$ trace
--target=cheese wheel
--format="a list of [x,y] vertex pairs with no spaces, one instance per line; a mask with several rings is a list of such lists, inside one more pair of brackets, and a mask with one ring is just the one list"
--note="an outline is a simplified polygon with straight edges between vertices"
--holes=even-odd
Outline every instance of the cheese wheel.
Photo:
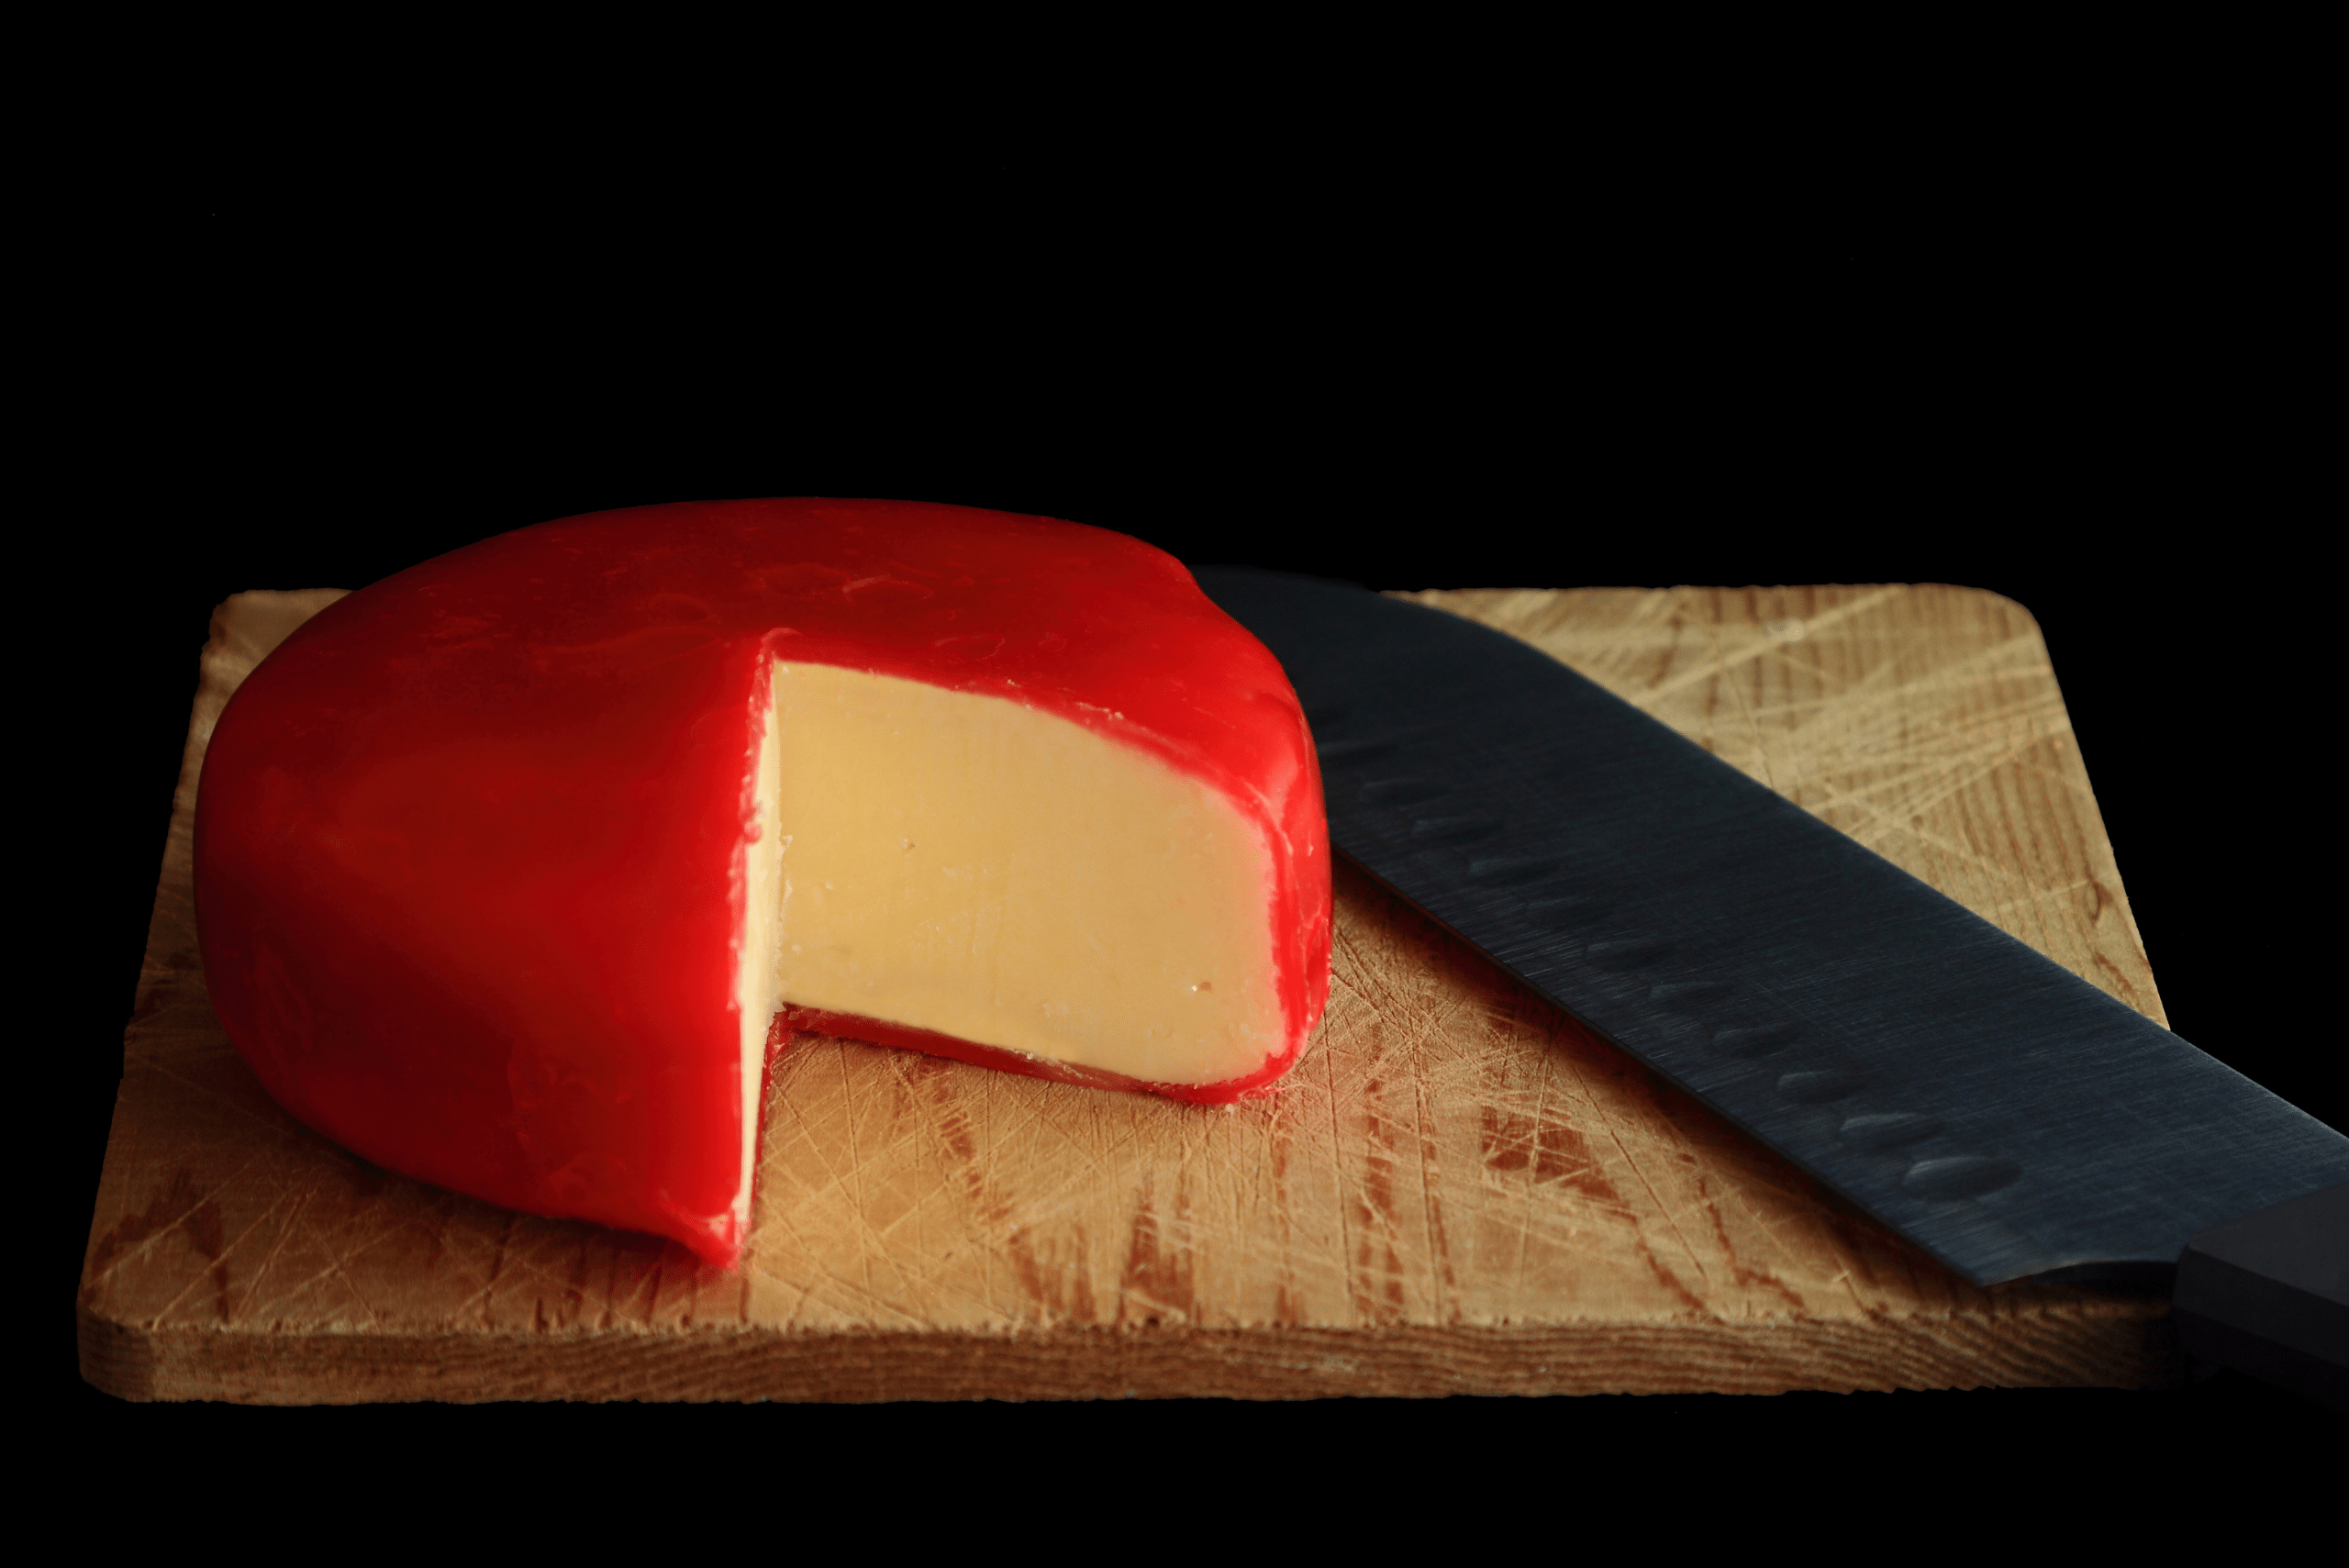
[[1265,1088],[1293,1063],[1326,1000],[1331,885],[1319,780],[1306,721],[1277,662],[1164,554],[1128,537],[1066,522],[933,505],[797,499],[667,506],[583,516],[504,535],[417,566],[339,601],[301,628],[243,683],[211,738],[195,814],[196,897],[206,977],[227,1032],[271,1093],[300,1119],[378,1165],[519,1209],[659,1233],[729,1265],[745,1240],[766,1049],[810,1028],[1079,1083],[1223,1103]]

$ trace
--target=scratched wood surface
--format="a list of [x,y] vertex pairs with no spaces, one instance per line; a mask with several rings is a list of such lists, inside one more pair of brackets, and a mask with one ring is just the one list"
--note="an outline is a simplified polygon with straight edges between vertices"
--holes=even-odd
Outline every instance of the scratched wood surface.
[[[189,822],[206,740],[227,695],[271,646],[336,595],[241,595],[222,607],[206,651],[81,1287],[83,1373],[123,1397],[286,1402],[439,1399],[791,1399],[1394,1395],[2166,1384],[2179,1373],[2162,1304],[2069,1286],[1970,1287],[1576,1026],[1342,865],[1330,1006],[1299,1068],[1275,1095],[1228,1109],[1076,1089],[830,1039],[803,1037],[771,1070],[751,1250],[730,1274],[648,1238],[517,1215],[362,1165],[284,1115],[235,1057],[208,1005],[192,917]],[[2161,1006],[2039,633],[2021,607],[1978,590],[1901,587],[1442,592],[1415,595],[1539,645],[2157,1020]]]

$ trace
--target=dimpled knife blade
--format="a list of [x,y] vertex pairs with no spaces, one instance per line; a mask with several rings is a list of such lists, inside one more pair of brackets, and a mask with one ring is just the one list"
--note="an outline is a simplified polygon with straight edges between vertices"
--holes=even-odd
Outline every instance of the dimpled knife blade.
[[1978,1284],[2060,1273],[2085,1278],[2173,1265],[2197,1232],[2349,1179],[2348,1140],[1539,651],[1459,617],[1342,584],[1242,568],[1201,568],[1196,576],[1212,599],[1267,644],[1287,670],[1314,728],[1335,847],[1537,990]]

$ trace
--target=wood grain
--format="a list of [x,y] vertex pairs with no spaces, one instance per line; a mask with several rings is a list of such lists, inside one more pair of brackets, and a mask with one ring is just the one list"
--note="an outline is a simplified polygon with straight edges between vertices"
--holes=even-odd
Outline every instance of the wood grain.
[[[1561,1015],[1362,876],[1341,865],[1331,1006],[1300,1067],[1275,1095],[1235,1107],[1199,1107],[1073,1088],[827,1038],[803,1038],[771,1066],[751,1250],[730,1274],[651,1239],[515,1214],[370,1168],[292,1121],[244,1070],[209,1008],[193,926],[189,848],[194,788],[219,706],[268,648],[334,595],[239,595],[221,608],[206,651],[81,1287],[83,1374],[124,1398],[298,1403],[408,1399],[911,1399],[1911,1388],[2173,1383],[2180,1372],[2163,1303],[2072,1286],[1969,1287]],[[2019,606],[1972,589],[1892,587],[1447,592],[1413,595],[1541,646],[2157,1020],[2161,1007],[2039,632]]]

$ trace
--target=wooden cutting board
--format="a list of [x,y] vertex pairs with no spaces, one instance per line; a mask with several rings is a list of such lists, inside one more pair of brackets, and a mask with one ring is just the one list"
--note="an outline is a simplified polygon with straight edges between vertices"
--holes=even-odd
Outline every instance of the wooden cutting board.
[[[751,1249],[738,1272],[720,1273],[653,1239],[507,1212],[364,1165],[279,1111],[236,1056],[209,1006],[193,923],[189,830],[206,739],[227,696],[266,651],[334,593],[240,595],[221,606],[206,650],[80,1291],[83,1375],[122,1397],[276,1403],[576,1398],[849,1400],[1197,1396],[1239,1397],[2168,1384],[2180,1374],[2164,1304],[2075,1286],[1970,1287],[1568,1019],[1342,863],[1329,1014],[1296,1073],[1272,1095],[1234,1107],[1199,1107],[1070,1087],[827,1038],[802,1038],[770,1073]],[[1431,592],[1415,597],[1506,630],[1555,655],[2153,1018],[2164,1016],[2041,637],[2021,606],[1978,590],[1898,587]]]

